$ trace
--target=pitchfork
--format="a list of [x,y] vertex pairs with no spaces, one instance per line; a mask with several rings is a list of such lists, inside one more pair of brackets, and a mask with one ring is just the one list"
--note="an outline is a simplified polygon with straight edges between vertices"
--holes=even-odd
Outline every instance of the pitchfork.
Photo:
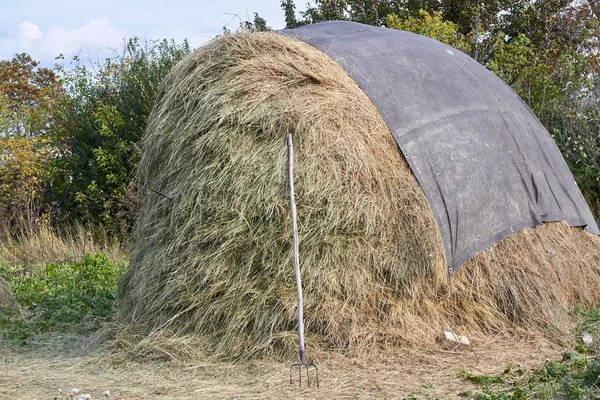
[[300,362],[293,364],[290,368],[290,383],[293,383],[292,376],[292,370],[297,366],[299,375],[299,385],[302,386],[302,367],[306,368],[308,386],[310,386],[310,367],[314,367],[316,379],[316,386],[319,387],[318,368],[313,362],[306,362],[304,339],[303,305],[302,296],[302,289],[299,260],[299,250],[297,224],[297,214],[294,194],[293,171],[293,149],[292,134],[288,134],[287,140],[288,144],[288,161],[289,181],[290,197],[293,231],[294,259],[294,269],[295,273],[298,302],[298,336],[299,352]]

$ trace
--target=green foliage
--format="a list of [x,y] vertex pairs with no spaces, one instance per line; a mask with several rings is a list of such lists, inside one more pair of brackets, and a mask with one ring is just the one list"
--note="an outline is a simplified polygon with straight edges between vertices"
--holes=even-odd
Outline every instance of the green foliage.
[[13,59],[0,61],[0,138],[19,138],[45,135],[54,123],[54,115],[58,106],[62,89],[58,82],[54,71],[42,67],[28,55],[23,53],[15,55]]
[[[232,14],[233,18],[222,28],[221,35],[229,35],[235,32],[243,31],[246,32],[264,32],[269,31],[272,29],[267,25],[267,21],[263,18],[257,13],[254,13],[253,19],[242,20],[238,14]],[[237,19],[239,20],[239,28],[232,31],[229,27],[230,24]],[[294,15],[293,8],[290,15]],[[283,8],[283,2],[282,5]]]
[[280,6],[284,12],[286,27],[287,29],[291,29],[300,26],[300,24],[296,16],[296,12],[295,11],[296,7],[293,0],[281,0]]
[[438,0],[408,0],[402,1],[374,0],[317,0],[313,3],[308,3],[305,11],[301,12],[302,18],[298,20],[295,15],[295,5],[293,0],[282,0],[281,5],[286,17],[286,27],[290,28],[307,24],[331,20],[349,20],[377,26],[384,26],[386,18],[389,14],[395,14],[404,19],[411,16],[418,17],[419,11],[424,10],[430,13],[440,11],[440,5]]
[[586,332],[595,332],[600,335],[600,303],[594,307],[587,309],[580,306],[576,307],[575,312],[578,319],[581,325],[580,330]]
[[307,24],[331,20],[344,20],[351,19],[349,14],[350,10],[349,2],[346,0],[336,0],[332,1],[322,0],[315,0],[315,6],[309,5],[302,15]]
[[402,22],[409,18],[419,18],[422,11],[430,15],[440,14],[444,20],[453,23],[458,27],[461,34],[466,34],[474,30],[479,32],[482,27],[492,23],[499,9],[499,2],[495,0],[481,2],[473,0],[407,0],[399,1],[377,0],[317,0],[308,3],[305,11],[301,12],[302,19],[297,18],[295,12],[295,5],[293,0],[281,0],[281,6],[286,18],[286,27],[291,28],[307,24],[331,20],[349,20],[377,26],[384,26],[388,15],[395,14]]
[[496,377],[483,376],[479,375],[474,375],[465,370],[462,370],[458,372],[457,376],[465,379],[472,383],[479,384],[504,383],[503,378],[498,376]]
[[258,13],[254,13],[254,16],[253,21],[244,21],[242,25],[242,28],[248,31],[253,32],[262,32],[269,31],[270,29],[267,25],[267,21],[258,15]]
[[463,377],[473,383],[483,386],[481,390],[471,395],[475,399],[499,399],[524,400],[533,398],[542,399],[564,398],[569,399],[588,399],[594,393],[598,393],[599,376],[600,370],[597,357],[589,359],[582,355],[575,353],[559,362],[549,361],[541,368],[523,376],[506,373],[494,376],[476,376],[464,371],[459,377]]
[[390,28],[408,31],[433,38],[460,50],[469,53],[471,49],[467,37],[458,31],[458,26],[452,22],[443,20],[441,14],[435,11],[432,16],[426,10],[420,10],[418,17],[409,17],[403,20],[395,14],[389,14],[386,18],[386,26]]
[[[509,367],[501,374],[492,376],[475,375],[463,370],[459,372],[458,376],[478,385],[482,385],[482,390],[469,396],[475,399],[514,400],[563,398],[568,399],[580,399],[597,398],[600,394],[600,349],[596,347],[587,347],[580,343],[575,350],[564,353],[562,361],[548,361],[540,368],[526,374],[522,369]],[[580,329],[575,334],[579,335],[583,332],[594,334],[596,342],[600,334],[600,307],[598,306],[587,309],[580,307],[576,308],[576,315],[580,323]]]
[[185,40],[180,46],[171,41],[143,42],[136,38],[126,41],[120,54],[88,67],[76,58],[74,67],[68,71],[57,65],[62,82],[70,98],[64,104],[60,119],[62,128],[56,132],[55,143],[62,156],[56,160],[57,173],[53,178],[53,197],[65,220],[81,220],[102,226],[114,235],[123,236],[128,233],[137,212],[137,192],[133,182],[133,172],[139,158],[138,143],[145,129],[146,121],[163,78],[177,61],[191,50]]
[[600,86],[595,93],[591,93],[583,99],[574,99],[556,109],[555,113],[547,117],[552,123],[550,131],[567,162],[583,194],[597,219],[600,217],[600,106],[599,101],[600,97]]
[[585,4],[551,1],[538,4],[527,2],[525,6],[506,16],[502,24],[503,33],[497,35],[487,66],[510,85],[532,109],[554,138],[597,219],[600,215],[600,83],[597,69],[600,46],[600,25]]
[[[131,176],[139,158],[137,145],[145,129],[146,122],[162,79],[176,62],[191,50],[185,40],[180,46],[168,40],[147,42],[134,38],[124,43],[120,52],[102,62],[85,65],[75,56],[73,68],[67,69],[58,63],[54,70],[42,68],[26,54],[19,54],[9,61],[0,61],[0,137],[1,142],[0,177],[0,196],[3,202],[0,212],[1,221],[11,229],[29,228],[51,213],[60,220],[51,222],[82,222],[100,226],[117,236],[127,236],[137,211],[137,192]],[[256,15],[255,22],[258,28],[266,27],[266,22]]]
[[0,274],[10,283],[15,298],[25,311],[23,317],[7,309],[0,313],[0,330],[4,338],[17,344],[26,344],[28,340],[38,335],[52,331],[62,331],[81,324],[86,321],[110,318],[114,314],[117,280],[125,268],[125,264],[112,265],[103,252],[95,255],[86,254],[82,261],[73,263],[11,266],[0,264]]
[[43,222],[47,216],[48,205],[44,203],[44,195],[48,187],[47,183],[53,171],[48,167],[52,159],[52,151],[47,139],[38,137],[6,138],[0,141],[0,228],[15,231],[19,229],[32,229],[35,224]]
[[53,70],[40,67],[28,54],[18,54],[11,60],[0,61],[0,229],[30,228],[43,219],[49,207],[45,202],[44,194],[48,187],[50,172],[48,165],[53,156],[53,150],[48,141],[49,133],[57,126],[56,115],[64,94]]

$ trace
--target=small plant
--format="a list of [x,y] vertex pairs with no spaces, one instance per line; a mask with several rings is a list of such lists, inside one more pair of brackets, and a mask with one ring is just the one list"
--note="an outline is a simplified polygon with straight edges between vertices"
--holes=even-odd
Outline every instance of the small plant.
[[[474,375],[464,370],[457,375],[471,382],[482,386],[481,391],[472,394],[463,392],[459,395],[481,400],[500,400],[543,399],[593,399],[600,398],[600,352],[598,346],[588,346],[578,343],[574,351],[565,352],[561,361],[547,361],[542,367],[527,374],[519,368],[514,370],[511,366],[507,367],[502,374],[494,376],[484,376]],[[600,305],[587,309],[578,306],[576,313],[579,325],[576,335],[581,338],[582,331],[588,333],[597,339],[600,332]]]
[[465,370],[462,370],[458,372],[457,376],[465,379],[473,383],[478,384],[487,384],[504,383],[504,379],[500,376],[496,376],[476,375],[472,374]]
[[[71,328],[94,329],[97,325],[89,324],[90,321],[97,322],[112,317],[116,298],[117,279],[126,267],[122,262],[114,266],[102,252],[94,255],[86,254],[81,261],[73,263],[16,266],[0,265],[0,275],[4,275],[11,285],[14,296],[23,309],[23,313],[7,310],[0,312],[0,331],[4,339],[14,344],[23,345],[37,335],[54,331],[64,331]],[[87,323],[84,328],[83,321]]]

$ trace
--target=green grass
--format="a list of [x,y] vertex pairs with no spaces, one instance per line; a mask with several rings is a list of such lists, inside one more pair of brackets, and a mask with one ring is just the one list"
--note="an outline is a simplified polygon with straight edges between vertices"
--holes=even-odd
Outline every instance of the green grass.
[[582,342],[578,342],[572,351],[565,352],[561,361],[548,361],[540,368],[527,373],[519,368],[508,367],[500,374],[492,376],[480,375],[475,375],[464,370],[459,372],[458,376],[464,379],[481,386],[481,390],[471,393],[465,393],[467,397],[479,400],[515,400],[538,399],[600,399],[600,352],[599,348],[600,324],[600,305],[586,310],[580,307],[576,309],[576,314],[579,321],[579,327],[575,333],[579,338],[584,331],[594,336],[594,346],[586,347]]
[[87,253],[81,261],[72,263],[27,265],[12,265],[0,264],[0,273],[10,284],[14,295],[21,307],[20,313],[10,309],[0,310],[0,334],[5,344],[16,345],[26,345],[41,339],[49,334],[71,330],[88,331],[99,328],[101,323],[114,317],[117,281],[127,265],[123,262],[113,265],[103,253],[92,255]]

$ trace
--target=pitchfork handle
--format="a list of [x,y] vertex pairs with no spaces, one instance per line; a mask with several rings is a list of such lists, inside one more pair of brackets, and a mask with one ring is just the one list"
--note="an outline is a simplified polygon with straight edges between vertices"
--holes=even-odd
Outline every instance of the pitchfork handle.
[[301,363],[306,364],[304,337],[303,305],[302,292],[302,287],[300,271],[299,250],[296,206],[294,192],[293,167],[293,149],[292,134],[290,133],[287,138],[288,146],[288,164],[289,178],[290,200],[292,218],[293,232],[294,262],[294,269],[295,273],[298,302],[298,332],[299,354]]

